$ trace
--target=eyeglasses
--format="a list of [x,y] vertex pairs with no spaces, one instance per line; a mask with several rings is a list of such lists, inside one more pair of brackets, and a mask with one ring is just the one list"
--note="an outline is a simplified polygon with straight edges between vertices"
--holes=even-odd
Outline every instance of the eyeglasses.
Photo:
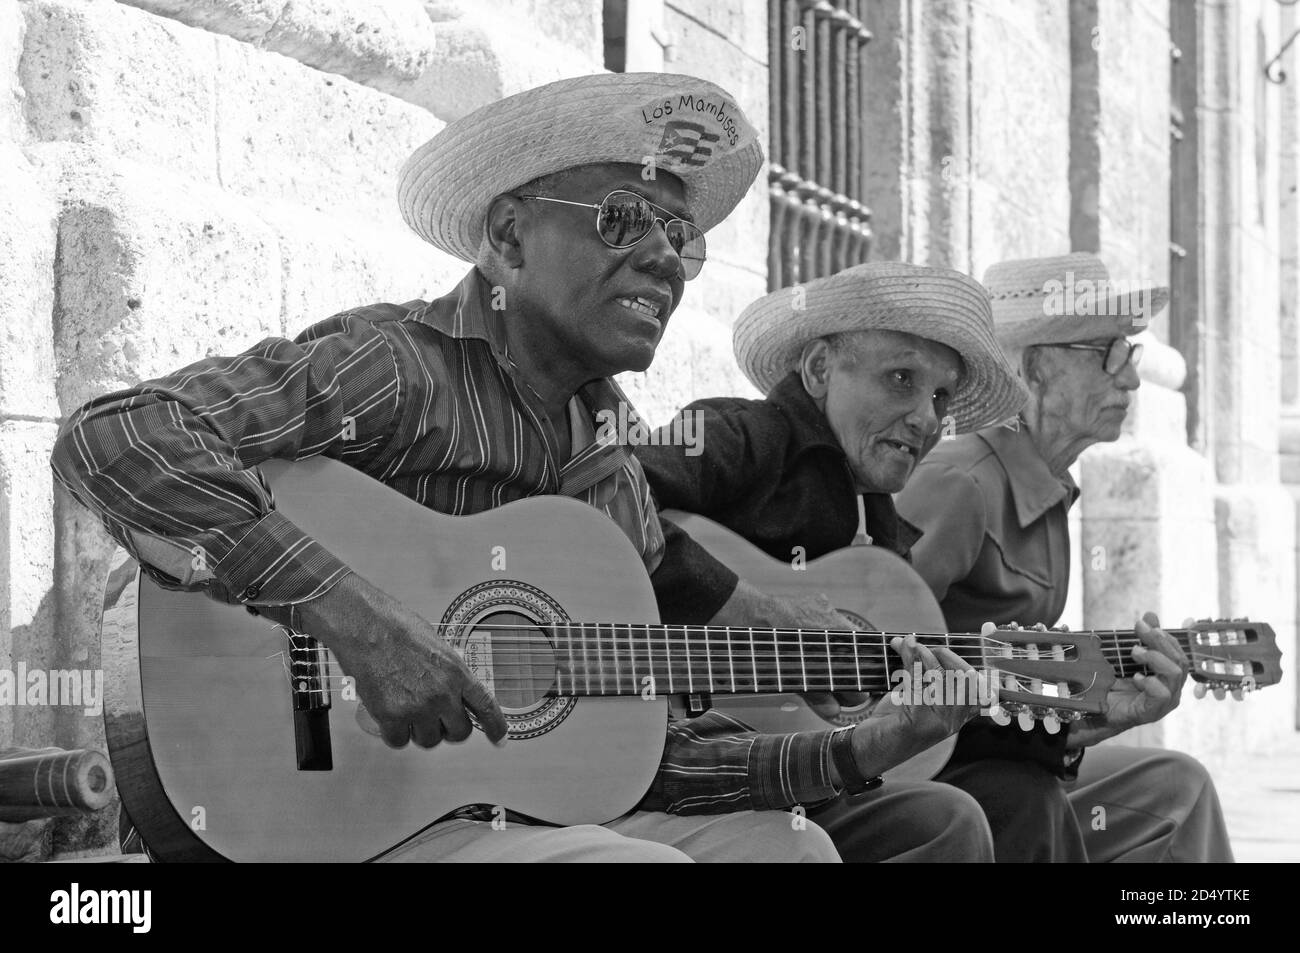
[[1135,368],[1139,365],[1144,345],[1122,338],[1116,338],[1104,345],[1076,344],[1047,344],[1038,346],[1093,351],[1104,353],[1103,366],[1106,373],[1115,376],[1131,363]]
[[706,245],[703,231],[692,223],[679,218],[656,216],[655,209],[671,215],[669,211],[653,204],[638,194],[624,190],[611,191],[599,204],[576,202],[535,195],[520,195],[519,198],[597,209],[596,228],[598,235],[608,247],[622,249],[633,247],[651,232],[656,222],[663,222],[665,233],[671,246],[679,258],[678,276],[684,280],[690,280],[699,275],[706,257]]

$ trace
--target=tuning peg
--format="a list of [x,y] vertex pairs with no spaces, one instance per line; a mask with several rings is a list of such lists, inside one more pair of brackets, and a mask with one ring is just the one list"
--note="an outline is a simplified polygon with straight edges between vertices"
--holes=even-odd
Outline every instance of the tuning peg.
[[1003,708],[999,705],[994,707],[989,710],[989,717],[997,724],[1001,726],[1005,726],[1010,724],[1011,720],[1010,714]]
[[1231,692],[1233,699],[1240,702],[1244,699],[1244,693],[1242,688],[1239,686],[1232,689]]
[[1043,717],[1042,721],[1045,731],[1050,735],[1058,734],[1061,728],[1061,723],[1055,711]]
[[1226,697],[1226,692],[1225,687],[1221,684],[1216,684],[1213,689],[1213,693],[1216,700],[1221,701]]
[[1028,732],[1032,731],[1035,720],[1034,716],[1029,710],[1022,710],[1017,716],[1018,723],[1020,728],[1023,732]]
[[1043,623],[1039,622],[1031,628],[1036,631],[1049,631],[1048,627]]
[[1068,625],[1062,624],[1057,627],[1055,631],[1058,631],[1062,633],[1068,633],[1070,630]]
[[1201,682],[1197,682],[1194,687],[1193,692],[1195,698],[1202,699],[1206,696],[1207,690],[1206,684]]

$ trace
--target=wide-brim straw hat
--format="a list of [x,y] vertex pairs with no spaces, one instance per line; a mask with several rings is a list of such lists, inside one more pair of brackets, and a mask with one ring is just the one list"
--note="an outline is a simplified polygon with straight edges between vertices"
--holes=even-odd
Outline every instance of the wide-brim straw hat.
[[1091,253],[1073,253],[1060,256],[1011,260],[995,264],[986,271],[983,281],[990,294],[997,337],[1007,347],[1022,348],[1037,344],[1070,343],[1136,334],[1143,331],[1168,302],[1170,289],[1145,282],[1112,280],[1103,261]]
[[677,176],[685,186],[685,201],[698,226],[706,231],[724,219],[741,200],[761,169],[764,157],[757,134],[729,92],[697,77],[662,73],[610,73],[560,80],[493,102],[449,124],[409,158],[399,174],[398,198],[403,218],[425,241],[465,261],[476,260],[491,199],[541,176],[586,164],[628,163]]
[[979,281],[952,269],[882,262],[854,266],[830,276],[773,292],[747,306],[734,326],[733,343],[736,359],[748,379],[765,395],[797,366],[804,346],[812,340],[843,332],[885,330],[908,333],[949,346],[960,355],[966,368],[948,409],[957,431],[967,432],[1007,420],[1018,413],[1028,397],[995,338],[988,294]]

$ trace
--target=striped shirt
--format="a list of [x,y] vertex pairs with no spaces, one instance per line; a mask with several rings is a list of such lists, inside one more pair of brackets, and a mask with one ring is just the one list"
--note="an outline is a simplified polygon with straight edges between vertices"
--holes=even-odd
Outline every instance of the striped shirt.
[[[345,312],[314,325],[293,340],[269,338],[239,356],[207,358],[174,374],[87,402],[63,426],[52,457],[55,474],[76,499],[99,514],[110,534],[134,555],[148,574],[165,587],[203,590],[216,599],[264,607],[297,605],[324,594],[351,570],[277,511],[257,463],[274,458],[297,460],[320,454],[346,462],[424,505],[449,515],[469,515],[529,496],[561,493],[579,498],[605,512],[629,537],[652,574],[665,555],[665,538],[640,464],[624,447],[594,440],[595,429],[585,425],[568,461],[560,461],[560,442],[538,395],[514,373],[500,314],[491,308],[491,289],[475,269],[452,292],[430,303],[381,304]],[[764,737],[717,713],[671,725],[662,768],[645,807],[689,814],[787,806],[830,796],[826,732]],[[589,382],[576,394],[588,424],[603,410],[616,413],[626,398],[611,379]]]

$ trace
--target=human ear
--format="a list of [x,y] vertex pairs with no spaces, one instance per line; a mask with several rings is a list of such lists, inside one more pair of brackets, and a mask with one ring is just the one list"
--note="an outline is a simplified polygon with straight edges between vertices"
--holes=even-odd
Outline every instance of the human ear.
[[521,200],[513,196],[502,195],[496,197],[491,204],[486,216],[485,229],[485,237],[497,260],[513,270],[524,265],[524,251],[521,236],[521,220],[524,213]]
[[800,372],[804,388],[811,398],[817,401],[825,399],[829,387],[830,365],[830,350],[828,342],[824,339],[816,339],[803,347],[800,359]]

